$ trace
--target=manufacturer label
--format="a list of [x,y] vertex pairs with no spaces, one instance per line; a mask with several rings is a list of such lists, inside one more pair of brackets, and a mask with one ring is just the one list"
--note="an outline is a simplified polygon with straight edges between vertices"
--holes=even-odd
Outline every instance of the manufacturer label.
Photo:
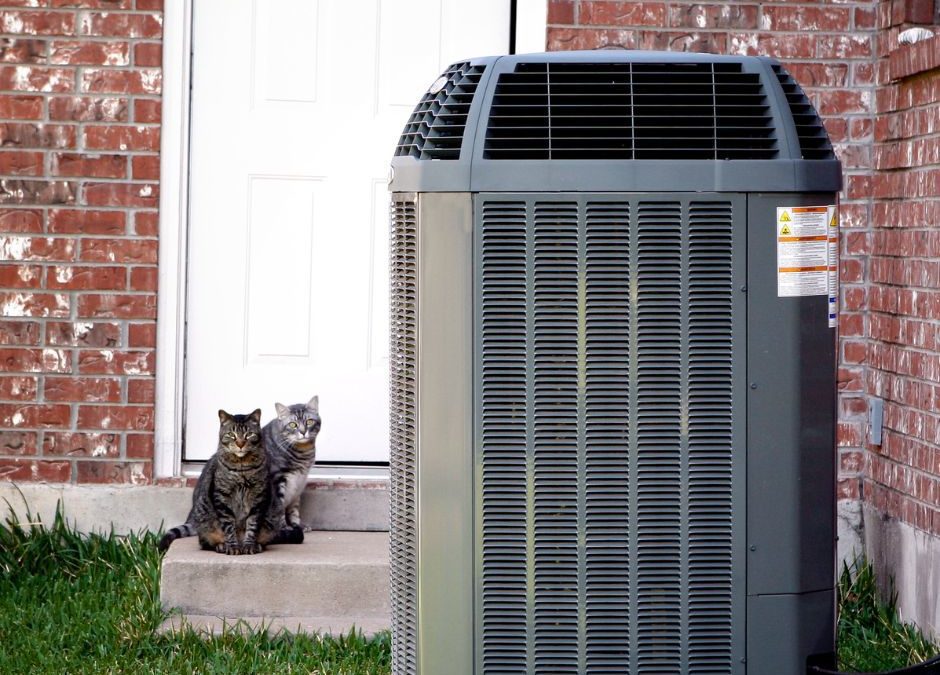
[[776,213],[778,297],[829,296],[830,276],[830,248],[829,235],[830,209],[835,207],[821,206],[813,207],[778,207]]

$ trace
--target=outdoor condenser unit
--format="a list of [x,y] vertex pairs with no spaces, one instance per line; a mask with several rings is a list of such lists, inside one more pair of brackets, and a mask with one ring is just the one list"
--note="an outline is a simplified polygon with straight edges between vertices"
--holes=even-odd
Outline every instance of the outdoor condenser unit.
[[842,175],[826,133],[807,96],[781,66],[771,59],[671,53],[599,51],[481,58],[454,64],[431,86],[411,115],[391,163],[391,556],[393,673],[422,675],[610,673],[742,673],[780,675],[803,673],[809,656],[834,651],[834,519],[836,198]]

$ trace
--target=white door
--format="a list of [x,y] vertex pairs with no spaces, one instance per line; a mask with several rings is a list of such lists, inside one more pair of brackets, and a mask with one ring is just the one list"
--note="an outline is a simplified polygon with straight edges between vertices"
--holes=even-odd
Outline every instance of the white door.
[[274,416],[274,401],[291,404],[319,395],[323,427],[318,443],[318,461],[387,462],[387,423],[387,170],[394,146],[415,103],[449,63],[468,57],[506,53],[509,42],[510,0],[199,0],[194,5],[186,370],[185,459],[207,459],[217,448],[218,408],[240,414],[261,406],[266,420]]

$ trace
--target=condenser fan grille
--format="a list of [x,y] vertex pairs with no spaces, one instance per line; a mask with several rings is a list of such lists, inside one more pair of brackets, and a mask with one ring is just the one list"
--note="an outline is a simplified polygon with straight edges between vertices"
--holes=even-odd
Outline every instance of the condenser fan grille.
[[482,483],[478,488],[479,560],[477,599],[481,673],[599,673],[734,672],[734,634],[743,624],[743,586],[733,578],[736,524],[732,519],[733,484],[743,479],[732,457],[733,396],[732,285],[733,202],[674,196],[662,199],[578,195],[556,196],[486,196],[481,205],[478,350],[478,430]]
[[778,157],[777,134],[767,97],[758,72],[746,72],[739,63],[551,63],[518,63],[513,72],[499,74],[487,123],[484,156],[491,159],[585,159],[602,160],[631,159],[773,159]]

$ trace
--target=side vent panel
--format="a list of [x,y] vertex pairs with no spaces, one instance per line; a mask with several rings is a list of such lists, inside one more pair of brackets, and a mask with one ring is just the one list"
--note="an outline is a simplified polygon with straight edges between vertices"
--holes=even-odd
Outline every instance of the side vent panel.
[[811,160],[816,159],[835,159],[834,151],[822,122],[812,104],[799,85],[779,64],[774,64],[773,68],[783,89],[787,99],[797,132],[803,159]]
[[452,65],[441,77],[442,83],[438,89],[438,83],[424,95],[410,117],[401,136],[395,152],[396,157],[408,156],[420,159],[432,159],[453,160],[459,159],[470,106],[485,67],[462,62]]
[[392,612],[392,661],[395,666],[394,675],[414,675],[416,671],[417,599],[416,472],[416,429],[417,297],[416,286],[417,231],[416,204],[415,200],[398,201],[394,196],[391,208],[390,275],[390,508],[390,585]]
[[501,74],[497,82],[486,130],[484,157],[491,159],[568,160],[695,159],[713,160],[748,159],[773,159],[778,157],[777,131],[759,72],[746,72],[740,63],[608,63],[555,62],[518,64],[513,72]]
[[477,648],[479,673],[744,673],[745,578],[732,572],[743,558],[743,512],[732,513],[732,495],[745,479],[742,452],[735,456],[731,432],[741,416],[733,395],[734,305],[743,302],[734,289],[732,240],[743,224],[743,200],[680,194],[639,196],[561,193],[556,195],[480,194],[476,202],[478,269],[476,283],[479,322],[476,329],[477,447],[481,481],[477,486]]

